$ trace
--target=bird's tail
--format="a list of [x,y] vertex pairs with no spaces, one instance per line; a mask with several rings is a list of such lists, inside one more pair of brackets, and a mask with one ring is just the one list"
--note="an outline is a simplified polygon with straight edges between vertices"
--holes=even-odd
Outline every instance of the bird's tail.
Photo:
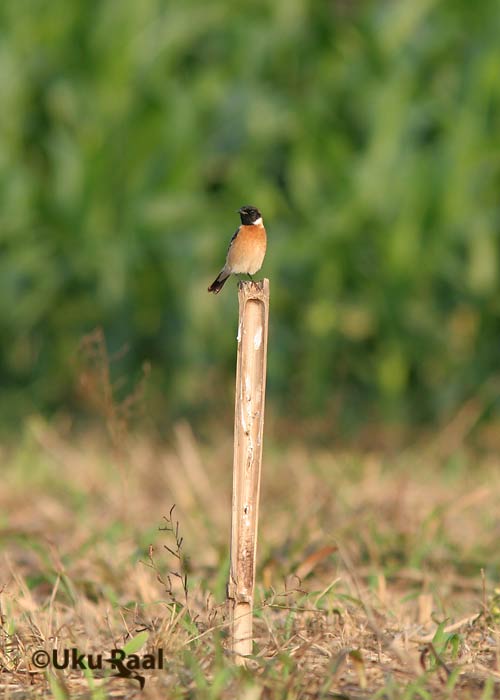
[[212,284],[208,288],[208,292],[212,292],[215,294],[219,293],[226,281],[230,275],[224,268],[219,274]]

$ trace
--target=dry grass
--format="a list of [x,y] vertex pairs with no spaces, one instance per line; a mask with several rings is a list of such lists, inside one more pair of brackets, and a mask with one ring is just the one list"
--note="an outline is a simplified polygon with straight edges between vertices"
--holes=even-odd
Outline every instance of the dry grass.
[[[436,443],[392,457],[265,445],[255,628],[255,653],[245,670],[234,666],[226,651],[227,618],[224,605],[229,531],[232,439],[209,446],[200,445],[186,424],[177,426],[173,445],[160,447],[145,439],[123,438],[117,451],[91,435],[74,442],[41,421],[31,422],[20,445],[2,450],[0,610],[0,692],[5,699],[45,696],[103,698],[242,698],[246,700],[285,698],[500,698],[500,596],[497,587],[500,571],[500,460],[496,457],[473,458],[456,445],[451,456]],[[145,642],[138,654],[164,649],[165,670],[144,672],[146,683],[142,692],[136,680],[112,678],[100,671],[39,671],[30,660],[34,651],[77,647],[82,652],[107,652],[128,643],[146,630],[130,647]],[[179,533],[159,529],[175,503],[172,527],[179,521]]]

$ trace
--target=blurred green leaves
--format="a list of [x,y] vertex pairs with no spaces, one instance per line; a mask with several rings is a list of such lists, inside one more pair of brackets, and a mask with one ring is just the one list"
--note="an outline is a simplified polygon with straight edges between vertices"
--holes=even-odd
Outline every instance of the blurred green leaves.
[[216,300],[205,289],[222,264],[228,240],[238,222],[235,209],[247,202],[262,208],[269,231],[269,250],[263,273],[271,278],[272,312],[269,365],[270,400],[290,414],[323,413],[340,396],[348,414],[435,418],[459,405],[478,384],[499,373],[500,307],[499,234],[500,146],[500,8],[491,0],[473,8],[465,1],[318,3],[307,0],[183,2],[23,0],[0,7],[0,327],[1,337],[0,372],[7,415],[16,419],[29,411],[73,407],[78,340],[98,324],[104,328],[112,352],[129,343],[124,370],[134,374],[145,360],[151,360],[159,399],[171,414],[195,415],[232,402],[236,300],[231,284]]

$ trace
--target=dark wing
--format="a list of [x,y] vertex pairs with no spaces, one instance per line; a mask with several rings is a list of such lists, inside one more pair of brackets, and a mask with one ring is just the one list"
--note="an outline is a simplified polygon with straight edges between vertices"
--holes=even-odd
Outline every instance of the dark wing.
[[241,226],[240,225],[234,233],[231,239],[228,248],[228,252],[231,247],[238,234],[240,231]]

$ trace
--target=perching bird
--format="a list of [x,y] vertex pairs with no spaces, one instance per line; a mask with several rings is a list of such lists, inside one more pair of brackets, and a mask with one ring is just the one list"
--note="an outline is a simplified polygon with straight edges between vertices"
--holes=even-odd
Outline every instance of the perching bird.
[[266,233],[261,213],[255,206],[243,206],[238,211],[242,222],[231,239],[228,250],[225,264],[214,282],[209,286],[208,291],[217,294],[231,274],[248,274],[250,277],[261,268],[265,255],[267,242]]

